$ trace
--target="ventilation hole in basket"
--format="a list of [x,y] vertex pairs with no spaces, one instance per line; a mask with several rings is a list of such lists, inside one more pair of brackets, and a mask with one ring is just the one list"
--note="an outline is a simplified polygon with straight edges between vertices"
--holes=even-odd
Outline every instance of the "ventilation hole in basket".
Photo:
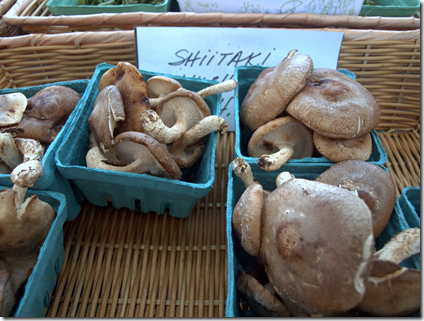
[[55,265],[54,267],[56,275],[58,275],[60,273],[61,269],[60,262],[59,263],[59,258],[56,258]]
[[141,201],[139,199],[135,199],[134,202],[134,207],[135,211],[141,212]]
[[50,295],[49,291],[47,291],[45,292],[44,301],[44,306],[47,307],[50,305]]

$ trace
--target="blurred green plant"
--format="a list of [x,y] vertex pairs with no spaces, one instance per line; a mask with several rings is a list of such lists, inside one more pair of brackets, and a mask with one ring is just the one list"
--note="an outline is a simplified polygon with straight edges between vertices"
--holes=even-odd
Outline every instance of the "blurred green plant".
[[371,0],[364,0],[363,5],[377,5],[379,4],[375,1]]
[[97,6],[118,5],[123,5],[140,4],[144,4],[157,5],[161,4],[165,1],[163,0],[78,0],[78,4],[81,5],[92,5]]

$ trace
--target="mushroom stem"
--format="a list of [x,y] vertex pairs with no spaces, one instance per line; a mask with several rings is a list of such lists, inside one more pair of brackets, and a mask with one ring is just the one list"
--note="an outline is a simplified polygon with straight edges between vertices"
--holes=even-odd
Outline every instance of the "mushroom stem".
[[292,58],[298,50],[294,49],[296,50],[292,50],[288,53],[287,57],[284,58],[283,61],[287,59]]
[[13,169],[14,168],[21,163],[22,163],[23,159],[21,152],[18,149],[14,141],[14,139],[11,133],[0,133],[0,148],[1,152],[0,155],[0,159],[5,163],[11,168]]
[[238,176],[241,179],[244,184],[245,188],[249,187],[254,181],[254,178],[251,169],[250,165],[241,157],[236,157],[232,163],[233,171],[237,177]]
[[204,98],[208,96],[214,95],[219,93],[228,92],[235,89],[237,85],[236,81],[232,79],[225,81],[215,85],[210,86],[197,92],[197,94]]
[[141,121],[145,132],[155,139],[160,143],[165,144],[170,144],[180,138],[187,129],[188,125],[188,121],[186,115],[183,113],[179,115],[176,121],[172,127],[169,127],[164,124],[162,120],[156,112],[151,109],[147,109],[149,110],[144,110],[141,114]]
[[287,181],[291,179],[295,179],[295,176],[289,172],[285,171],[279,174],[276,179],[276,186],[278,187]]
[[416,254],[420,253],[420,228],[410,228],[403,231],[396,235],[381,249],[374,254],[375,259],[383,260],[387,260],[398,264],[404,260]]
[[258,163],[259,167],[267,171],[273,171],[278,169],[285,164],[286,164],[286,162],[290,160],[294,153],[294,150],[292,146],[287,144],[283,144],[276,146],[280,149],[278,152],[268,155],[263,155],[258,159]]
[[25,138],[15,138],[14,142],[15,142],[16,146],[23,156],[23,162],[32,161],[42,161],[44,154],[44,148],[43,146],[38,140]]

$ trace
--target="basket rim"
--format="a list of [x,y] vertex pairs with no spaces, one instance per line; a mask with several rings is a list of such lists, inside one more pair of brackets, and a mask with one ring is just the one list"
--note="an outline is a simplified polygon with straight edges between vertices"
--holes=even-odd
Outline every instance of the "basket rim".
[[193,25],[215,25],[254,26],[260,25],[267,26],[274,26],[272,25],[285,26],[299,24],[306,27],[321,28],[328,26],[361,29],[411,30],[420,28],[420,19],[413,17],[368,17],[343,15],[339,16],[304,13],[280,14],[250,13],[217,13],[171,12],[144,12],[110,13],[81,15],[59,16],[19,16],[33,1],[31,0],[16,0],[15,4],[4,16],[5,22],[11,25],[42,25],[47,24],[52,25],[81,26],[95,26],[99,25],[106,26],[118,25],[123,24],[128,25],[145,24],[178,25],[184,26]]
[[[134,30],[122,30],[118,31],[98,31],[74,32],[54,34],[33,34],[10,37],[0,38],[0,47],[3,49],[9,49],[26,47],[45,46],[70,45],[77,47],[82,45],[131,42],[135,40]],[[413,40],[420,39],[420,29],[404,31],[389,31],[367,30],[335,29],[329,28],[324,28],[320,29],[286,29],[289,30],[296,30],[330,32],[344,32],[343,41],[380,41]],[[285,28],[277,28],[280,30],[285,30]],[[272,28],[263,28],[267,30]]]

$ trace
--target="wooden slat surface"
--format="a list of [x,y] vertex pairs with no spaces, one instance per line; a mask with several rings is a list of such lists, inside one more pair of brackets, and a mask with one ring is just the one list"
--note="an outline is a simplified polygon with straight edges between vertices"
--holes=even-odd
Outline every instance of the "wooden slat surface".
[[144,213],[129,210],[95,206],[85,201],[82,205],[82,209],[76,220],[65,223],[64,232],[65,261],[62,270],[57,279],[57,284],[52,293],[51,304],[45,315],[50,317],[225,317],[225,304],[227,289],[227,260],[225,224],[227,173],[228,165],[234,157],[234,132],[218,136],[215,171],[215,180],[212,191],[197,203],[196,207],[188,218],[176,218],[168,215],[167,210],[162,216],[152,212]]

